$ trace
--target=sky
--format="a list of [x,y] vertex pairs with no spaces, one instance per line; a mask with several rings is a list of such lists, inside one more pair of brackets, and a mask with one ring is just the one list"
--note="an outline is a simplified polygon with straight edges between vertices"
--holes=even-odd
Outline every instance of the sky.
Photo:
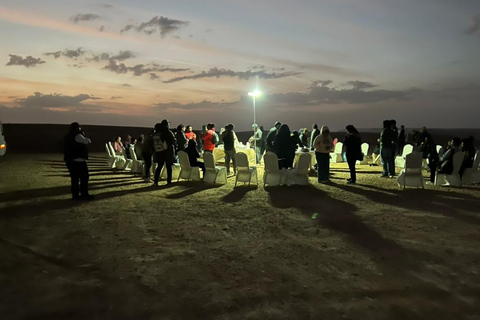
[[198,130],[202,124],[214,122],[218,128],[234,122],[237,130],[250,129],[254,118],[253,100],[247,93],[257,89],[263,93],[255,100],[257,122],[267,128],[277,121],[289,124],[292,130],[319,124],[338,130],[351,123],[359,128],[378,128],[384,119],[393,119],[409,128],[427,127],[442,128],[480,128],[480,1],[476,0],[244,0],[240,1],[226,0],[138,0],[134,1],[0,0],[0,121],[7,123],[42,123],[65,124],[77,121],[84,124],[150,127],[166,118],[173,124],[190,124]]

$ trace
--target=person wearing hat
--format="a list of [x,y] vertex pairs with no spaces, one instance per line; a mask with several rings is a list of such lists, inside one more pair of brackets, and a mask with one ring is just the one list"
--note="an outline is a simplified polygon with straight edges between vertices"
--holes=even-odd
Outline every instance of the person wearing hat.
[[281,126],[282,125],[281,123],[277,121],[274,126],[269,131],[266,138],[266,147],[265,149],[266,151],[275,152],[274,146],[273,146],[275,138],[276,135],[278,130]]
[[258,125],[259,124],[253,124],[252,127],[254,133],[252,137],[249,140],[250,144],[253,145],[254,150],[256,155],[256,162],[257,164],[261,162],[263,143],[263,133],[260,129]]

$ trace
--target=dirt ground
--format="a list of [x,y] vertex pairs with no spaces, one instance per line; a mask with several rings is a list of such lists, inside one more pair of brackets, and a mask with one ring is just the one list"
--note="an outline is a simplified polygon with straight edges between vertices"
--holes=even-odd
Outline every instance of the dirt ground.
[[452,188],[399,189],[394,179],[379,179],[379,167],[359,166],[358,185],[345,184],[348,172],[346,164],[332,164],[333,185],[319,185],[312,176],[311,186],[271,187],[233,187],[233,177],[226,186],[214,186],[196,182],[181,182],[168,189],[163,181],[157,189],[126,172],[116,172],[106,168],[106,157],[94,153],[90,162],[92,202],[77,202],[70,199],[69,179],[61,155],[8,155],[0,160],[0,319],[341,319],[480,319],[480,200],[480,187]]

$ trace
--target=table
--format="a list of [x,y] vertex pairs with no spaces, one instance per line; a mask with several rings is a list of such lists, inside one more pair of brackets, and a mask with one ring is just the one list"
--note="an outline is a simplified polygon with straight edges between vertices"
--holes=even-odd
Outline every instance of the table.
[[[244,153],[247,155],[250,167],[255,165],[256,157],[255,152],[252,148],[238,149],[237,147],[236,152],[239,153]],[[225,157],[225,152],[223,148],[215,148],[213,153],[215,160],[216,163],[220,160]]]

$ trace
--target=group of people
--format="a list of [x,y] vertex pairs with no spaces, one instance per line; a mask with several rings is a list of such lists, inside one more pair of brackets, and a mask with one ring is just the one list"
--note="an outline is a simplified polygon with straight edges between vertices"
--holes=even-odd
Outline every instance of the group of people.
[[[201,153],[211,153],[222,143],[225,154],[225,165],[228,175],[235,174],[237,169],[235,159],[236,149],[239,142],[232,123],[228,124],[217,133],[213,122],[203,126],[202,133],[197,135],[191,126],[178,125],[174,133],[170,128],[170,124],[166,119],[156,125],[149,134],[133,138],[129,135],[124,142],[120,136],[116,136],[112,144],[115,153],[131,157],[130,149],[132,145],[137,159],[145,162],[143,179],[157,186],[163,165],[167,172],[167,185],[172,185],[172,164],[178,160],[178,152],[183,151],[187,153],[191,166],[200,167],[205,174],[205,164],[199,160]],[[264,152],[272,152],[277,155],[279,168],[292,168],[296,151],[301,148],[305,151],[315,151],[317,176],[319,183],[330,183],[330,154],[334,151],[335,145],[328,127],[314,124],[310,133],[306,128],[290,131],[289,125],[276,122],[266,133],[257,123],[252,126],[253,133],[248,142],[255,151],[257,164],[261,162]],[[475,153],[474,138],[470,137],[462,141],[457,138],[451,139],[443,155],[438,155],[435,143],[425,127],[407,136],[403,124],[400,130],[397,129],[395,120],[385,120],[374,154],[374,163],[376,154],[380,157],[383,168],[382,177],[395,177],[395,156],[402,153],[403,147],[413,137],[416,151],[421,152],[428,161],[431,174],[430,181],[434,182],[436,172],[450,174],[453,169],[453,155],[460,150],[465,152],[465,157],[460,174],[467,168],[472,167]],[[88,158],[87,145],[91,143],[82,131],[77,122],[71,124],[70,131],[65,138],[65,161],[71,177],[73,199],[91,199],[88,190],[88,168],[86,162]],[[361,150],[362,139],[357,129],[352,125],[347,125],[344,143],[344,152],[350,173],[347,183],[352,184],[356,183],[356,162],[365,156]],[[152,181],[150,175],[152,161],[158,164]]]

